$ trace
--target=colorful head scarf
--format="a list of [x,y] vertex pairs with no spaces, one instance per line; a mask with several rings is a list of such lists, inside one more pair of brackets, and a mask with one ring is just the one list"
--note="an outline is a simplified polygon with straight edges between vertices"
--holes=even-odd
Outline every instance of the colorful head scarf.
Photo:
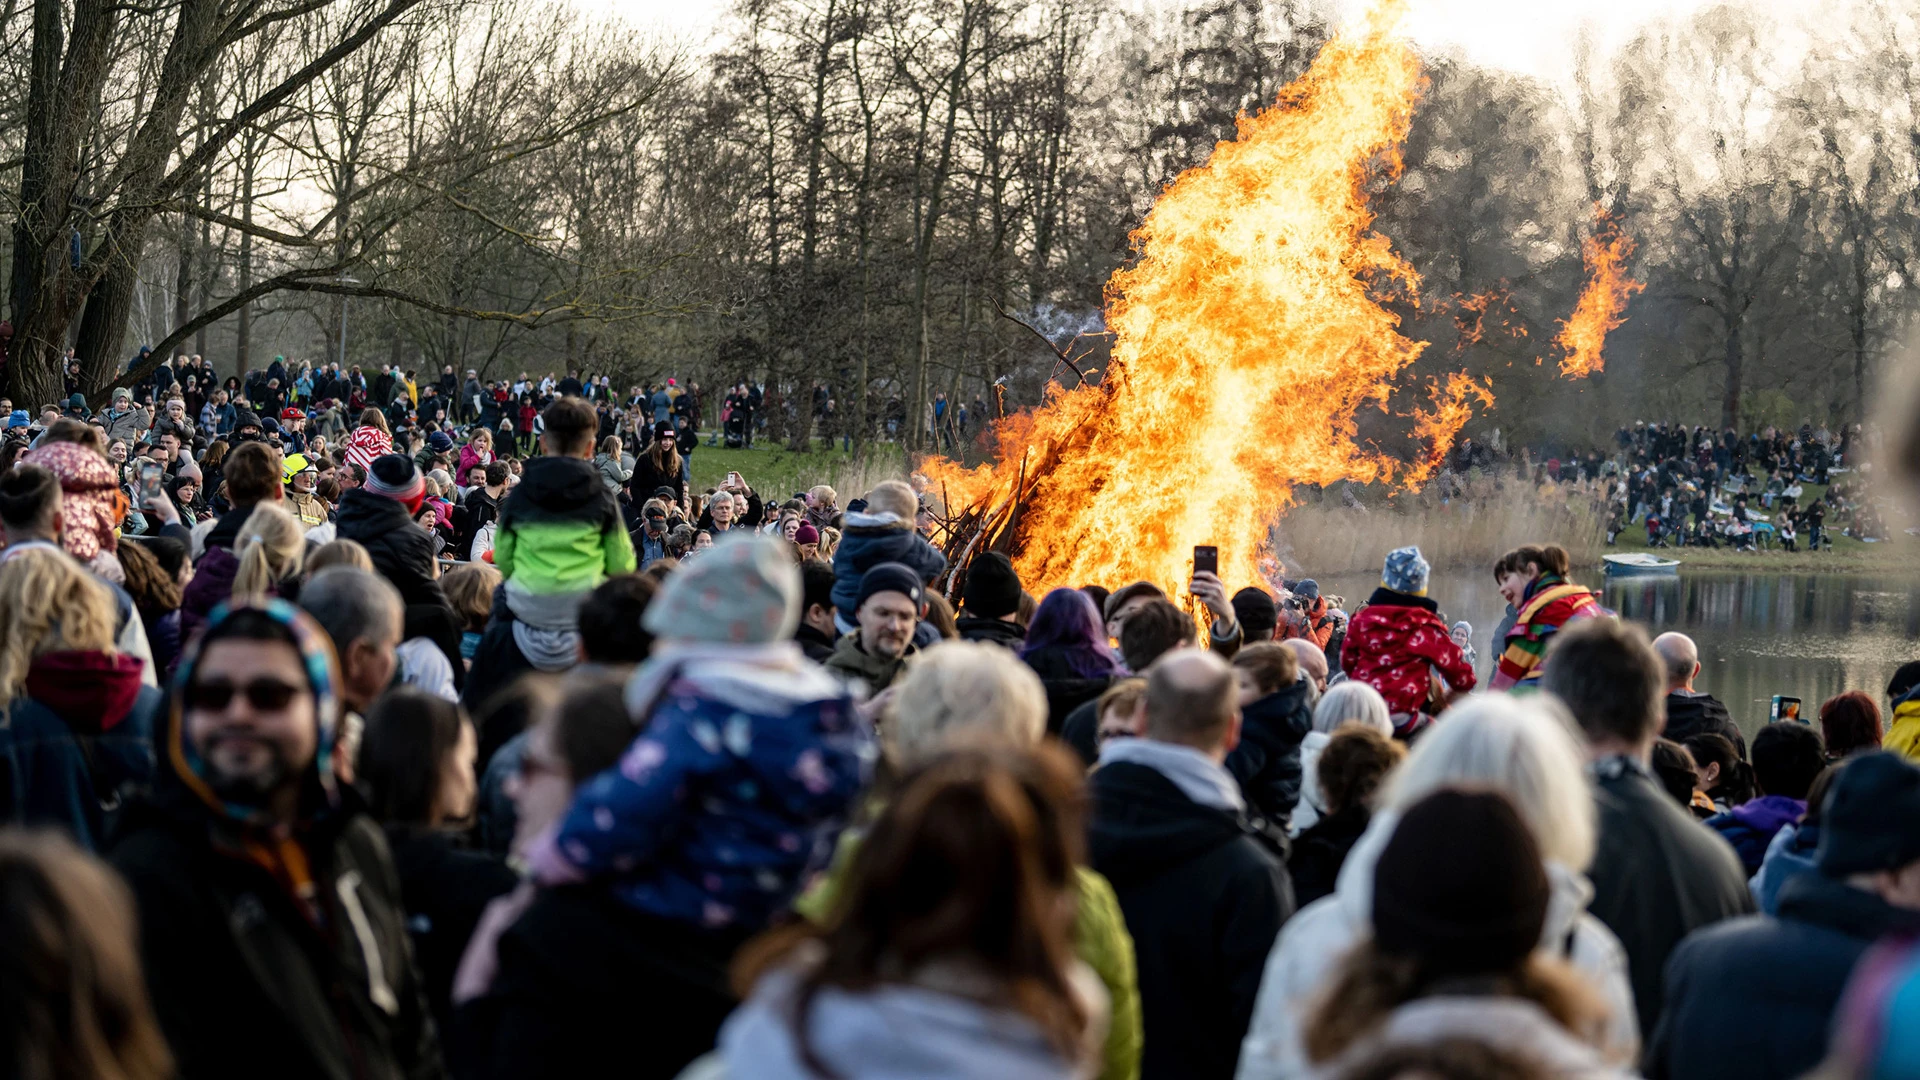
[[214,608],[205,631],[185,652],[176,670],[171,705],[168,756],[174,772],[199,800],[228,820],[248,825],[271,825],[261,808],[231,803],[220,798],[205,777],[206,764],[184,733],[183,703],[186,689],[192,684],[208,640],[217,638],[224,622],[241,612],[259,612],[286,630],[300,655],[314,699],[318,728],[313,769],[327,808],[338,804],[338,788],[333,766],[333,753],[341,717],[341,706],[337,696],[338,664],[330,638],[309,615],[283,600],[236,602]]
[[44,442],[22,455],[21,460],[47,468],[58,479],[62,492],[62,548],[82,562],[89,562],[102,552],[115,552],[121,511],[116,505],[115,496],[118,488],[113,467],[107,459],[88,446],[66,441]]

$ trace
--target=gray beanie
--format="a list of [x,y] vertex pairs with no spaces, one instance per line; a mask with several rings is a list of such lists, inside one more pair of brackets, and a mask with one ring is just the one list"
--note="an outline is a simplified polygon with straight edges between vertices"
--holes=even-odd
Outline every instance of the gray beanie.
[[800,573],[784,542],[768,535],[739,530],[726,532],[711,548],[686,561],[668,576],[660,591],[645,611],[643,626],[658,637],[737,645],[760,645],[791,638],[798,624],[802,591]]

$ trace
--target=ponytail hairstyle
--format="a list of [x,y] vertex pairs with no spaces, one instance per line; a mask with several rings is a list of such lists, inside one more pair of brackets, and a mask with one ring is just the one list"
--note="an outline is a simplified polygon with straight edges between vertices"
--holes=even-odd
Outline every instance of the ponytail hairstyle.
[[1511,573],[1526,573],[1530,567],[1542,575],[1555,575],[1564,577],[1570,571],[1570,555],[1562,546],[1550,545],[1525,545],[1509,551],[1494,563],[1493,574],[1496,582]]
[[234,545],[239,561],[233,582],[232,594],[234,598],[262,599],[270,592],[276,591],[281,582],[300,573],[303,567],[305,548],[304,532],[293,517],[273,502],[261,502],[249,514],[235,538]]
[[1710,797],[1733,808],[1754,798],[1755,782],[1752,766],[1739,756],[1737,749],[1730,739],[1721,734],[1704,732],[1692,735],[1685,739],[1683,744],[1693,757],[1699,769],[1703,774],[1708,765],[1719,765],[1719,771],[1713,786],[1706,789]]

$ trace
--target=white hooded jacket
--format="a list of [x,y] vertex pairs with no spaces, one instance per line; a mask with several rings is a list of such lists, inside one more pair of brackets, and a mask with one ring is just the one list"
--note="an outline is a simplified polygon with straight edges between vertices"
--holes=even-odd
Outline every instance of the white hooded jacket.
[[[1302,1040],[1302,1025],[1344,955],[1370,933],[1374,867],[1399,819],[1397,813],[1378,813],[1341,868],[1334,893],[1303,908],[1283,928],[1269,956],[1237,1070],[1237,1080],[1284,1080],[1311,1075]],[[1625,951],[1613,933],[1586,911],[1593,890],[1584,876],[1550,860],[1545,866],[1552,889],[1540,949],[1563,958],[1586,977],[1608,1006],[1610,1018],[1600,1050],[1603,1061],[1629,1069],[1638,1060],[1640,1041]]]

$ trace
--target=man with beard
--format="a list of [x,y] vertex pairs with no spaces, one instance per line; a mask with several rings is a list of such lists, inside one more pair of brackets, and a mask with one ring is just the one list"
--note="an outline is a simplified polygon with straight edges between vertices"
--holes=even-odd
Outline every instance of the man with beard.
[[151,998],[182,1077],[278,1076],[320,1080],[351,1076],[426,1077],[442,1075],[440,1051],[410,951],[399,883],[381,832],[350,785],[335,774],[341,679],[325,634],[309,617],[282,601],[223,609],[180,665],[176,696],[160,750],[162,774],[152,801],[129,809],[125,832],[110,856],[138,902],[143,960]]
[[864,680],[871,692],[876,694],[890,686],[902,670],[913,651],[914,631],[924,612],[924,590],[918,573],[904,564],[888,562],[871,567],[862,577],[855,609],[856,628],[840,638],[825,666],[843,678]]

